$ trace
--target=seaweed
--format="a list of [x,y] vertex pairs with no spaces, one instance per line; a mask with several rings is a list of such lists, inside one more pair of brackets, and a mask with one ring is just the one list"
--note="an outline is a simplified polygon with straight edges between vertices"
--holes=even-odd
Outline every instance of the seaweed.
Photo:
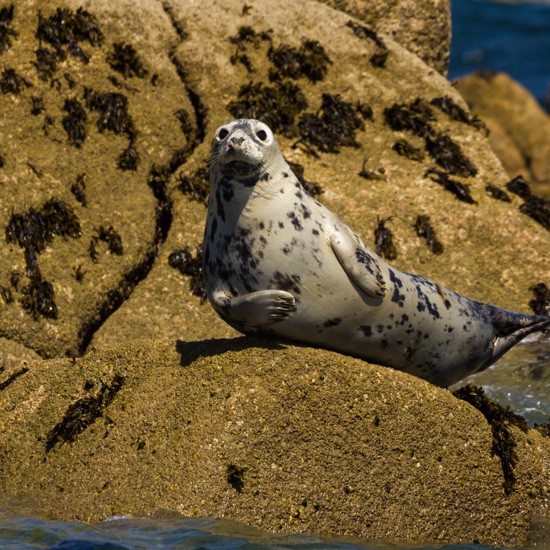
[[233,464],[229,464],[227,468],[227,482],[239,493],[243,492],[244,486],[244,478],[246,470],[245,468]]
[[52,78],[57,70],[58,57],[54,51],[48,48],[42,47],[36,50],[36,61],[34,65],[38,73],[40,79],[46,81]]
[[428,246],[433,253],[438,255],[443,253],[444,249],[443,245],[437,238],[434,230],[430,222],[430,217],[426,215],[418,215],[413,226],[417,235],[425,238]]
[[86,64],[89,60],[89,55],[79,46],[79,42],[87,41],[93,48],[103,44],[103,35],[96,18],[81,7],[75,12],[67,8],[58,8],[54,14],[46,19],[39,11],[36,36],[39,40],[48,43],[54,48],[57,58],[61,61],[65,59],[68,53],[79,58]]
[[5,160],[4,156],[0,153],[0,168],[3,168],[5,165]]
[[194,132],[194,130],[191,118],[187,110],[182,108],[178,110],[175,114],[176,117],[179,121],[181,130],[185,137],[190,137]]
[[387,58],[389,54],[389,50],[384,42],[375,31],[364,25],[355,22],[350,19],[346,24],[347,27],[351,28],[357,38],[371,40],[376,46],[376,51],[370,58],[370,63],[375,67],[380,68],[384,68],[386,65]]
[[12,45],[11,38],[16,36],[19,34],[17,32],[10,28],[13,18],[14,11],[14,7],[13,3],[6,7],[2,7],[0,10],[0,53],[5,51],[9,49]]
[[368,159],[366,156],[363,161],[362,167],[358,175],[364,179],[371,180],[376,180],[381,179],[381,176],[377,173],[367,169],[366,166]]
[[408,158],[415,161],[420,162],[424,160],[424,155],[423,150],[414,146],[404,139],[401,139],[396,141],[392,147],[393,150],[400,155]]
[[55,296],[52,284],[45,280],[32,278],[28,285],[21,289],[22,296],[21,303],[24,309],[31,313],[35,319],[40,315],[48,318],[57,319],[58,315],[58,311],[57,306],[54,300]]
[[14,299],[13,300],[13,295],[10,288],[9,287],[5,287],[0,285],[0,295],[6,305],[13,303]]
[[262,41],[266,41],[271,42],[271,31],[264,31],[257,33],[251,26],[241,26],[238,30],[236,35],[229,38],[229,41],[236,46],[238,50],[245,50],[247,45],[250,44],[257,49]]
[[125,95],[115,92],[97,92],[89,88],[84,88],[84,98],[88,109],[99,113],[99,117],[96,124],[99,131],[103,133],[106,129],[116,134],[126,134],[132,139],[135,135],[135,131],[133,122],[128,112],[128,100]]
[[477,169],[469,159],[464,154],[461,149],[448,135],[435,132],[425,136],[427,150],[437,164],[446,170],[450,174],[465,177],[477,175]]
[[304,167],[300,164],[295,162],[289,161],[285,159],[290,168],[300,183],[304,188],[309,195],[315,198],[319,197],[324,191],[320,185],[315,182],[309,181],[305,179],[304,174]]
[[122,388],[124,384],[124,378],[117,374],[109,384],[102,383],[96,395],[82,398],[77,400],[68,407],[63,417],[49,432],[46,439],[45,446],[46,453],[50,452],[57,446],[64,443],[71,443],[75,441],[77,437],[100,418],[102,417],[105,409],[111,404],[118,393]]
[[119,233],[111,226],[107,227],[101,226],[95,230],[95,234],[92,238],[89,245],[89,253],[90,257],[94,263],[98,263],[98,257],[97,246],[99,242],[105,242],[110,253],[120,256],[124,254],[122,239]]
[[62,125],[68,136],[69,142],[72,145],[79,148],[86,139],[86,132],[85,125],[87,118],[86,112],[84,108],[77,99],[65,99],[63,110],[68,113],[62,120]]
[[122,170],[131,171],[136,171],[138,166],[139,158],[139,154],[135,146],[133,139],[130,144],[125,148],[119,156],[117,162],[117,167]]
[[6,239],[8,243],[17,243],[20,247],[30,250],[35,253],[41,253],[49,243],[53,240],[54,236],[77,238],[81,236],[80,224],[78,218],[67,204],[59,200],[51,199],[38,211],[31,207],[25,214],[12,214],[5,231]]
[[522,176],[518,176],[507,183],[506,188],[513,193],[524,199],[524,203],[519,208],[522,213],[532,218],[546,229],[550,231],[550,200],[545,199],[533,195],[527,183]]
[[4,94],[11,93],[15,95],[19,95],[24,88],[32,87],[32,84],[28,80],[21,76],[17,74],[16,70],[9,68],[3,69],[2,75],[0,79],[0,91]]
[[528,288],[534,294],[533,298],[529,302],[529,306],[533,312],[537,315],[546,316],[550,316],[550,289],[544,282],[540,282]]
[[111,68],[121,74],[126,78],[134,77],[143,78],[147,77],[148,71],[140,60],[136,50],[132,45],[119,42],[115,42],[113,45],[113,50],[107,54],[106,59]]
[[377,254],[390,261],[397,259],[397,250],[393,241],[393,232],[386,226],[386,222],[390,221],[391,217],[387,218],[377,218],[377,226],[374,231],[375,249]]
[[162,3],[163,9],[168,16],[175,31],[181,41],[188,39],[188,35],[179,19],[176,17],[173,8],[168,1]]
[[85,194],[86,186],[86,176],[83,172],[77,176],[77,177],[75,182],[71,185],[70,190],[76,199],[82,206],[86,207],[87,205],[86,192]]
[[182,174],[180,175],[177,189],[192,200],[205,204],[207,203],[209,192],[209,173],[207,165],[201,165],[194,173],[189,176]]
[[384,108],[384,118],[387,125],[394,131],[409,131],[418,136],[425,137],[433,132],[430,122],[436,121],[432,110],[424,99],[418,98],[409,104],[395,104],[388,108]]
[[182,275],[190,277],[190,283],[189,287],[193,295],[197,296],[201,298],[201,303],[205,301],[207,296],[204,280],[202,265],[202,247],[198,244],[193,250],[187,246],[181,249],[174,250],[169,256],[168,263],[171,267],[178,270]]
[[503,190],[491,184],[487,184],[485,189],[490,196],[498,200],[505,202],[511,202],[509,195]]
[[479,130],[483,130],[487,131],[487,128],[483,121],[476,116],[472,116],[451,98],[447,95],[442,97],[434,98],[429,102],[433,105],[437,107],[446,114],[453,120],[469,125]]
[[[355,105],[342,100],[339,95],[324,93],[322,97],[322,104],[317,114],[309,113],[303,114],[298,123],[300,142],[304,142],[322,152],[338,153],[341,146],[360,147],[355,138],[355,131],[364,129],[362,110]],[[308,151],[315,154],[314,150]]]
[[528,426],[524,418],[488,398],[485,394],[483,389],[472,384],[467,385],[453,392],[454,396],[469,403],[482,413],[491,427],[493,440],[492,455],[499,457],[503,473],[504,481],[503,488],[506,496],[510,496],[514,489],[516,478],[514,471],[517,464],[518,457],[515,449],[516,445],[513,434],[510,428],[514,426],[520,429],[524,432],[528,432]]
[[263,121],[276,133],[280,132],[289,137],[296,135],[295,120],[299,113],[307,107],[307,101],[301,89],[295,84],[285,80],[275,82],[273,86],[267,86],[261,82],[244,84],[240,89],[236,100],[230,102],[227,106],[227,110],[236,118],[254,118]]
[[310,81],[314,83],[325,79],[328,71],[328,67],[332,62],[319,42],[311,40],[304,40],[300,48],[294,48],[284,44],[276,48],[271,46],[268,51],[268,57],[274,66],[269,70],[269,80],[274,81],[283,78],[290,78],[294,80],[305,77]]
[[470,194],[469,185],[450,178],[446,172],[434,169],[430,169],[426,171],[425,175],[440,185],[446,190],[452,193],[460,201],[470,204],[477,204],[477,203]]

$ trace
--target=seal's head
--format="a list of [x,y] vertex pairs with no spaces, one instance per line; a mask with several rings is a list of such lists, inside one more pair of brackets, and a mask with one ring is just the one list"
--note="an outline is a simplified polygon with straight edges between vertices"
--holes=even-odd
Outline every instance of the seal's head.
[[211,173],[231,177],[235,179],[248,179],[264,172],[271,160],[279,151],[273,134],[267,125],[257,120],[251,119],[241,119],[229,122],[219,127],[213,140],[211,162]]

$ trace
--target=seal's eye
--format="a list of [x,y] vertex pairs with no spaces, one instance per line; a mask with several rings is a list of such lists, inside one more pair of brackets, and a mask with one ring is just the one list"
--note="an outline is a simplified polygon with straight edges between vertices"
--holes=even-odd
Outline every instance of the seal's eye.
[[260,130],[256,132],[256,135],[261,141],[265,141],[267,138],[267,134],[265,130]]
[[228,136],[229,132],[226,128],[222,128],[219,132],[218,135],[218,139],[222,140],[226,138]]

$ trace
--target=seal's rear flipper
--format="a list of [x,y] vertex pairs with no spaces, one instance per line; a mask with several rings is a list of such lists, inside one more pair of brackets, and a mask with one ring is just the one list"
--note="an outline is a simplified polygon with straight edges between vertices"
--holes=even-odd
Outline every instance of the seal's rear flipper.
[[550,317],[530,315],[506,311],[494,306],[483,304],[482,308],[488,316],[494,328],[496,337],[493,350],[492,362],[497,361],[502,355],[527,336],[550,327]]

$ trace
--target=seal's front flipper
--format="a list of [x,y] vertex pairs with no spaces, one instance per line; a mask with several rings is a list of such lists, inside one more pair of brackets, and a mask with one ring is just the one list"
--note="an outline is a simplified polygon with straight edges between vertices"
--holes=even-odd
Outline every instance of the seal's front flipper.
[[385,283],[381,271],[379,263],[379,258],[355,235],[346,227],[339,227],[335,229],[330,238],[330,243],[333,250],[342,267],[348,276],[368,295],[374,297],[384,297],[386,290]]
[[252,331],[271,324],[282,321],[296,311],[295,300],[291,293],[280,290],[263,290],[245,294],[237,297],[233,297],[223,291],[215,292],[211,299],[212,305],[227,322],[236,326],[239,330]]

